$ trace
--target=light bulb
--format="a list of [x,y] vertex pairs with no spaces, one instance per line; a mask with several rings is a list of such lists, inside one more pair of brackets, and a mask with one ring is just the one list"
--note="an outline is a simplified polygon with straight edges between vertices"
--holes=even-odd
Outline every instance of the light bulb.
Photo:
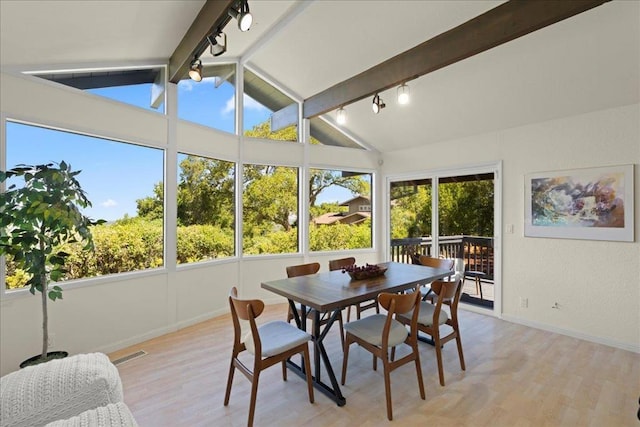
[[397,100],[398,104],[404,105],[409,103],[409,93],[410,95],[409,87],[405,84],[403,84],[397,88]]
[[342,107],[337,110],[337,115],[336,119],[338,124],[342,125],[346,123],[346,112]]

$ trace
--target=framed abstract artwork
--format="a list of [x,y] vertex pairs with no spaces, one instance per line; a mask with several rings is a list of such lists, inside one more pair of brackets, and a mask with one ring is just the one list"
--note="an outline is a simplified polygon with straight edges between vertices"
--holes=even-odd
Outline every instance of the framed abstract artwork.
[[634,241],[634,165],[589,168],[527,174],[525,180],[525,218],[524,235],[530,237],[538,237],[622,241]]

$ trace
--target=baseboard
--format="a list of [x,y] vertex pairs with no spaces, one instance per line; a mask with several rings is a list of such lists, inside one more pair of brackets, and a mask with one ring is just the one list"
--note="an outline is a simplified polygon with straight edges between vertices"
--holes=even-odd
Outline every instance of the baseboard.
[[157,337],[173,332],[227,313],[229,312],[229,308],[225,308],[210,312],[185,320],[176,323],[165,327],[155,329],[146,333],[138,335],[104,346],[94,349],[94,351],[105,353],[107,354],[127,347],[132,346]]
[[615,340],[585,334],[577,331],[555,327],[551,325],[541,323],[525,319],[515,316],[503,314],[502,319],[506,321],[534,328],[556,333],[587,341],[637,353],[640,353],[640,344],[636,345]]

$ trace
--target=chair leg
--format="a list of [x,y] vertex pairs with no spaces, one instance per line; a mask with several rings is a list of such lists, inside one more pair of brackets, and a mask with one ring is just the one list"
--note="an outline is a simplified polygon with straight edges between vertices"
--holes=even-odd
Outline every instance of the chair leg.
[[338,318],[339,328],[340,338],[343,351],[344,353],[344,345],[345,347],[344,340],[344,329],[343,324],[342,313],[341,310],[338,314]]
[[308,347],[306,347],[303,353],[306,375],[308,389],[309,401],[310,403],[314,403],[314,396],[311,371],[310,357]]
[[351,310],[351,306],[348,306],[347,309],[347,324],[350,320]]
[[416,357],[415,358],[417,377],[419,387],[420,395],[422,400],[425,400],[425,392],[423,379],[420,362],[419,354],[418,350],[417,345],[415,345],[413,350]]
[[286,360],[283,360],[282,363],[282,371],[283,381],[287,381],[287,373]]
[[376,371],[377,371],[377,358],[374,353],[373,355],[372,353],[373,362],[372,360],[373,370]]
[[461,339],[460,335],[458,331],[457,330],[456,341],[458,350],[461,368],[463,371],[466,370],[463,353]]
[[443,367],[442,354],[442,343],[441,345],[439,334],[434,334],[433,338],[435,345],[437,360],[439,374],[439,378],[441,386],[445,386]]
[[224,401],[224,406],[227,406],[229,402],[232,385],[234,375],[235,367],[234,362],[235,356],[235,352],[231,360],[229,371],[227,384],[225,396]]
[[344,353],[342,371],[341,385],[345,385],[346,380],[347,362],[348,364],[349,349],[351,342],[350,336],[347,332],[344,344]]
[[385,388],[387,412],[388,419],[391,421],[392,419],[392,403],[391,398],[390,375],[390,369],[388,361],[384,359],[383,364]]
[[255,408],[257,393],[258,384],[260,371],[256,370],[253,374],[252,379],[252,384],[250,402],[249,414],[248,418],[248,422],[247,426],[252,427],[253,423]]
[[481,300],[483,300],[482,285],[479,277],[476,277],[476,286],[479,290],[479,292]]

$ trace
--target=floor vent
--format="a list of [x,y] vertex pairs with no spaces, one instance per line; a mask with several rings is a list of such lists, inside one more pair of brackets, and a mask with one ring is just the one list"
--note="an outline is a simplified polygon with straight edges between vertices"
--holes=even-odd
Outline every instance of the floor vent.
[[135,352],[115,360],[111,362],[116,366],[118,365],[129,361],[138,358],[142,357],[148,354],[148,353],[143,350],[142,350]]

